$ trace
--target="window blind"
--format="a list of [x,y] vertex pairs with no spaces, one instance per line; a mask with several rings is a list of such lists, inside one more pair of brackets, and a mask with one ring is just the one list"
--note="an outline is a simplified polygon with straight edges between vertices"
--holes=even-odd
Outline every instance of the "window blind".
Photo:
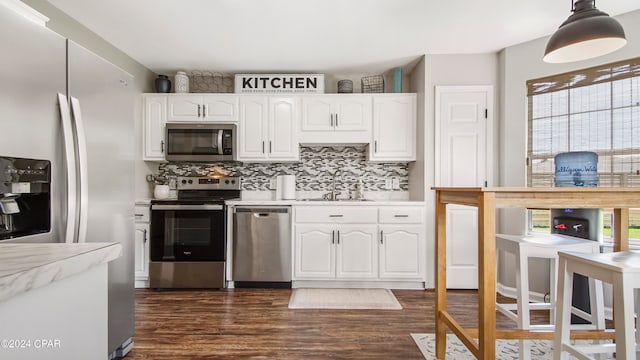
[[598,164],[599,186],[618,187],[640,186],[640,58],[628,60],[528,81],[528,137],[527,162],[528,186],[539,187],[552,187],[554,175],[554,156],[559,153],[570,151],[592,151],[598,153]]

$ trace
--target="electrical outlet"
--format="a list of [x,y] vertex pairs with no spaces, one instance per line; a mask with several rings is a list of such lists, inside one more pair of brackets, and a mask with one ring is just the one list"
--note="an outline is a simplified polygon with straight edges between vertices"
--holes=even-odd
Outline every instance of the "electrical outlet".
[[385,181],[385,188],[386,190],[390,190],[392,187],[392,179],[390,178],[386,178]]
[[392,188],[395,189],[400,189],[400,185],[399,180],[397,177],[393,177],[392,180]]

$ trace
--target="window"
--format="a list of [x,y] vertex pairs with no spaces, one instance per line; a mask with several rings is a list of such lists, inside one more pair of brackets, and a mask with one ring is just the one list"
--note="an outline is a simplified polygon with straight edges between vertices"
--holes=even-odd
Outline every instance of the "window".
[[[554,177],[554,155],[569,151],[592,151],[598,153],[598,173],[600,186],[615,187],[640,187],[640,58],[624,61],[528,81],[528,121],[527,178],[528,186],[539,187],[552,187]],[[530,223],[534,229],[549,230],[549,212],[537,210],[531,213]],[[636,238],[640,244],[640,209],[631,210],[630,223],[630,238]],[[605,209],[604,234],[608,239],[610,229],[610,215]]]

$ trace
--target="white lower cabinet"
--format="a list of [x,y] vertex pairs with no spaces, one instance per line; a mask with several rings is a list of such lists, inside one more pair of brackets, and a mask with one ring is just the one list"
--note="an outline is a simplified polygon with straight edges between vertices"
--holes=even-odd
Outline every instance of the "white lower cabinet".
[[134,266],[135,286],[137,288],[143,288],[148,287],[149,275],[149,225],[149,205],[135,205],[135,254]]
[[377,252],[376,225],[363,225],[305,224],[296,226],[295,237],[295,263],[294,278],[299,279],[375,279],[377,275]]
[[386,281],[425,282],[426,255],[423,206],[296,206],[296,215],[294,237],[294,269],[293,280]]
[[380,225],[380,239],[379,276],[383,279],[402,279],[421,280],[424,276],[424,266],[425,250],[424,246],[425,232],[424,227],[420,225]]

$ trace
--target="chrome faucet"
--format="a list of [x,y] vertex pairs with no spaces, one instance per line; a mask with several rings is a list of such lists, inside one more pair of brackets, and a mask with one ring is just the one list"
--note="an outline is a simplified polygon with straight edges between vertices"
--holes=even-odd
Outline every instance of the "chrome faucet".
[[330,200],[337,200],[337,195],[338,197],[339,192],[336,191],[336,177],[341,174],[340,170],[338,168],[332,175],[332,189],[330,195]]

